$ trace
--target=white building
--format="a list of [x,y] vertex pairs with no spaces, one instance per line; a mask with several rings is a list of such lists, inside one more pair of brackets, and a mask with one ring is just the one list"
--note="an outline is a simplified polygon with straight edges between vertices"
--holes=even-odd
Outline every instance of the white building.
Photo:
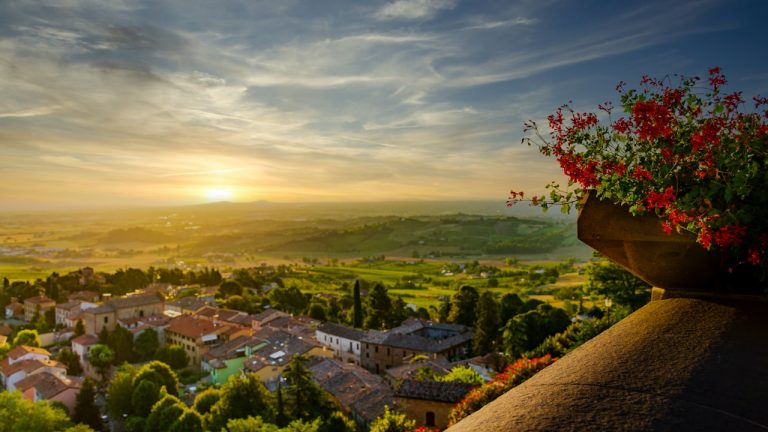
[[351,328],[334,323],[326,322],[317,327],[316,332],[316,338],[319,343],[333,350],[334,357],[343,361],[360,365],[361,350],[360,347],[360,341],[366,333],[362,330]]

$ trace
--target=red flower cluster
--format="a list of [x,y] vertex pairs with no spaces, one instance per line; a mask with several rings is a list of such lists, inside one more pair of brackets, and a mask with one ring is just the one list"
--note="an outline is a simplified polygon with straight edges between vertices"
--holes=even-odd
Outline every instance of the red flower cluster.
[[[526,130],[536,132],[535,137],[523,139],[529,143],[535,140],[542,154],[555,157],[574,190],[563,190],[553,182],[549,195],[526,198],[522,192],[511,193],[508,205],[524,200],[543,207],[561,203],[565,208],[577,201],[586,189],[598,189],[598,195],[629,206],[634,214],[652,210],[661,218],[663,231],[691,232],[704,248],[717,248],[729,255],[734,263],[746,262],[768,267],[768,256],[761,251],[768,250],[768,160],[768,97],[754,96],[755,112],[743,112],[744,100],[741,92],[733,92],[721,97],[721,89],[728,83],[720,68],[710,68],[708,80],[709,88],[702,93],[699,77],[679,77],[678,85],[672,85],[670,78],[656,79],[645,75],[641,81],[641,90],[625,90],[625,82],[617,86],[625,116],[603,125],[596,113],[578,112],[565,105],[548,117],[549,140],[539,134],[534,122],[526,122]],[[610,115],[613,106],[605,102],[597,107]]]

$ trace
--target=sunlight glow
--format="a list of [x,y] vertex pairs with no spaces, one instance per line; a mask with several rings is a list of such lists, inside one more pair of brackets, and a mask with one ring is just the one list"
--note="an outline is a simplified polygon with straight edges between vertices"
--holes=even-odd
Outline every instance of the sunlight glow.
[[220,188],[211,188],[205,189],[205,193],[207,200],[212,202],[219,201],[227,201],[232,199],[234,195],[232,189],[228,188]]

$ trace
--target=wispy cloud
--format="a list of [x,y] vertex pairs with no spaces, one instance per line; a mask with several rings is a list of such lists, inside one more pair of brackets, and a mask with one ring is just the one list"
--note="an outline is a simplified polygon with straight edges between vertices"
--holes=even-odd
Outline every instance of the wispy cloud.
[[477,24],[472,25],[465,27],[465,30],[488,30],[501,28],[520,25],[533,25],[539,22],[539,19],[535,19],[520,17],[499,21],[488,21]]
[[378,10],[375,15],[378,19],[385,20],[405,19],[409,20],[414,19],[427,19],[431,18],[441,10],[456,8],[457,0],[397,0],[388,3]]

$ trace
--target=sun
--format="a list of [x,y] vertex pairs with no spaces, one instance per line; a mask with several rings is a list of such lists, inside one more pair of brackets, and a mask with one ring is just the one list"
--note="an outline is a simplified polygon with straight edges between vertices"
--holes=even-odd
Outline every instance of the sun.
[[207,200],[212,202],[221,201],[227,201],[232,199],[234,195],[232,189],[224,187],[218,187],[214,188],[209,188],[205,189],[205,193]]

